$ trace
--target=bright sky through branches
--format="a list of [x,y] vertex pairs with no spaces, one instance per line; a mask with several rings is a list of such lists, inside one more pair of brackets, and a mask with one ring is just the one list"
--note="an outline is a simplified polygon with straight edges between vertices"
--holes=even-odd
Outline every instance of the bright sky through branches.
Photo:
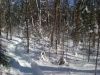
[[69,4],[69,5],[73,6],[74,4],[74,0],[68,0]]

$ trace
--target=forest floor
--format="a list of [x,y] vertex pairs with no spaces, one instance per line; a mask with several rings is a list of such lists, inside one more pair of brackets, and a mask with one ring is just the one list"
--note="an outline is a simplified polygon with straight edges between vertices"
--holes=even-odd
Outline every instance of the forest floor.
[[[35,47],[32,46],[32,42],[30,45],[30,51],[31,52],[27,53],[26,48],[24,44],[24,43],[21,38],[15,37],[14,36],[12,40],[6,40],[3,36],[2,38],[2,44],[6,47],[3,47],[7,50],[8,54],[11,58],[10,62],[10,66],[6,71],[3,69],[2,69],[4,73],[7,73],[7,75],[94,75],[95,72],[94,68],[95,70],[95,59],[92,58],[92,55],[89,63],[87,61],[87,57],[80,54],[75,53],[74,55],[71,51],[70,53],[70,51],[64,54],[65,62],[63,65],[58,65],[58,61],[61,56],[60,52],[59,51],[57,55],[53,52],[50,53],[50,56],[47,48],[47,51],[43,51],[42,47],[41,49],[41,44],[39,45],[40,44],[35,44]],[[98,65],[97,75],[100,75],[100,61],[97,62],[99,62]],[[66,56],[67,54],[67,58]]]

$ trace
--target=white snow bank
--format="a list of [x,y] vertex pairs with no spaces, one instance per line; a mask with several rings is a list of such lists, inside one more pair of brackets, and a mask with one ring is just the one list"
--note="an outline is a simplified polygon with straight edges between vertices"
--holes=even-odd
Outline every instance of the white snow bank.
[[26,62],[28,61],[22,60],[18,60],[18,64],[19,62],[20,66],[25,67],[31,67],[30,63]]
[[89,67],[90,66],[94,67],[96,65],[92,64],[85,64],[84,67]]

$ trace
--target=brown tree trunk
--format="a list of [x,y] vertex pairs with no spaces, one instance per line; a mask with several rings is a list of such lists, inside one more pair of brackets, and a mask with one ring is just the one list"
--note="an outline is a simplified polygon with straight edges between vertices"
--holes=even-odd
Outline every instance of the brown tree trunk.
[[8,0],[8,5],[9,3],[8,8],[9,20],[9,28],[10,36],[10,40],[12,40],[12,31],[11,18],[11,12],[10,8],[11,10],[10,2],[12,1]]
[[28,18],[28,0],[26,0],[26,12],[25,16],[26,28],[26,33],[27,45],[27,53],[29,53],[29,31]]
[[27,31],[26,32],[27,36],[26,34],[27,38],[27,53],[29,53],[29,30],[28,25],[28,21],[26,19],[26,29]]
[[91,46],[90,48],[91,44],[91,33],[89,33],[89,45],[88,56],[88,63],[90,60],[90,53],[91,49],[90,51]]
[[100,40],[100,35],[98,38],[98,42],[97,51],[96,58],[95,69],[95,75],[97,75],[97,70],[98,60],[99,52],[99,48],[100,44],[99,46]]
[[[0,39],[1,37],[1,11],[0,13]],[[0,40],[0,50],[1,48],[1,38]]]
[[96,17],[97,15],[96,19],[97,17],[98,29],[98,40],[97,44],[98,42],[97,49],[96,59],[95,70],[95,75],[97,75],[97,68],[98,62],[99,50],[100,46],[99,48],[100,44],[100,10],[98,10],[97,13]]

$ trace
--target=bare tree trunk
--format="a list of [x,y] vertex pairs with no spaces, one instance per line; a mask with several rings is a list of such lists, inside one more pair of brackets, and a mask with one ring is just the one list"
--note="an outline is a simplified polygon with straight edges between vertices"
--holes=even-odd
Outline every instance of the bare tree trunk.
[[93,29],[93,36],[92,47],[95,48],[95,33]]
[[98,60],[99,52],[99,48],[100,44],[99,46],[100,42],[100,10],[98,10],[97,13],[96,17],[97,16],[98,29],[98,40],[97,51],[96,58],[95,71],[95,75],[97,75],[97,70]]
[[57,39],[56,38],[55,43],[56,55],[57,53],[57,45],[58,47],[57,43]]
[[98,61],[99,51],[99,47],[100,39],[99,41],[100,37],[99,35],[98,39],[98,43],[97,50],[96,58],[95,69],[95,75],[97,75],[97,69]]
[[90,53],[91,49],[90,51],[91,39],[90,41],[91,37],[91,33],[89,33],[89,45],[88,56],[88,63],[90,60]]
[[[10,39],[8,38],[10,37],[11,40],[12,38],[12,31],[11,18],[11,12],[10,7],[11,9],[10,2],[12,1],[8,0],[7,0],[8,4],[7,2],[8,9],[7,7],[6,17],[8,18],[6,18],[7,30],[6,35],[6,39]],[[9,35],[10,35],[10,36],[9,36]]]
[[27,32],[26,30],[27,36],[27,53],[29,53],[29,30],[28,25],[28,21],[26,19],[26,28]]
[[7,24],[6,35],[6,39],[8,39],[9,29],[8,25]]
[[11,9],[10,2],[12,1],[8,0],[9,3],[7,4],[9,4],[8,7],[9,20],[9,26],[10,38],[12,41],[12,31],[11,18],[11,14],[10,7]]
[[28,1],[26,0],[26,12],[25,16],[26,26],[26,32],[27,44],[27,53],[29,53],[29,31],[28,18]]
[[[1,37],[1,11],[0,13],[0,39]],[[0,40],[0,50],[1,48],[1,38]]]

